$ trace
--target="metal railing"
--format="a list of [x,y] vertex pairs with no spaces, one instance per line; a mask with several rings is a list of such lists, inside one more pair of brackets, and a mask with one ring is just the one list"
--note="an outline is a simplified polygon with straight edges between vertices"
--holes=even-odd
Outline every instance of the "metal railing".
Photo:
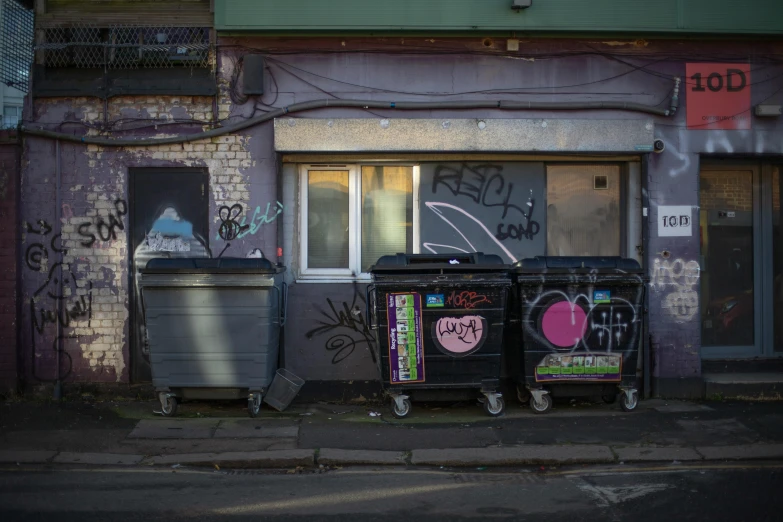
[[44,42],[35,45],[36,51],[41,51],[43,64],[47,67],[61,67],[123,69],[185,67],[210,67],[213,59],[213,47],[210,42],[209,28],[200,27],[128,26],[117,25],[108,27],[85,25],[44,29]]
[[0,82],[26,93],[28,88],[30,66],[33,60],[34,25],[34,12],[14,0],[0,0]]

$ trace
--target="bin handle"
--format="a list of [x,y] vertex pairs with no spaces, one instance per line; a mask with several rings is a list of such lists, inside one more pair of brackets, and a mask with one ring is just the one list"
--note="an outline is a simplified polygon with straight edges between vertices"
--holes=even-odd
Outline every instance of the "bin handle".
[[371,296],[376,295],[376,286],[373,284],[368,284],[365,290],[365,315],[366,325],[369,330],[373,330],[372,312],[373,308],[371,305]]
[[282,282],[282,291],[279,292],[279,319],[281,327],[286,324],[287,316],[288,287],[287,281]]

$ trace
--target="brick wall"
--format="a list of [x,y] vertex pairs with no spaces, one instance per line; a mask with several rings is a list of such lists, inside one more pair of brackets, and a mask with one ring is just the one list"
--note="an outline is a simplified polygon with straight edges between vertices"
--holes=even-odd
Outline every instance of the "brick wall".
[[14,392],[17,384],[17,308],[16,301],[17,261],[18,251],[16,234],[18,229],[17,222],[17,188],[18,166],[18,146],[14,137],[3,131],[0,135],[0,393]]
[[753,183],[751,171],[704,171],[700,172],[700,206],[702,210],[716,210],[753,211]]
[[[129,379],[129,297],[128,276],[129,258],[128,171],[132,168],[199,167],[209,170],[210,245],[215,256],[225,244],[216,236],[220,225],[219,207],[240,204],[246,211],[247,222],[252,224],[250,210],[271,204],[270,216],[275,212],[274,162],[252,159],[250,141],[257,129],[242,135],[229,135],[182,144],[147,147],[106,148],[61,142],[61,208],[56,210],[54,144],[49,140],[30,138],[26,144],[22,189],[22,219],[27,230],[23,234],[23,245],[40,244],[45,252],[38,263],[23,270],[23,334],[25,349],[24,359],[32,366],[28,372],[35,381],[52,381],[56,375],[56,321],[64,324],[60,373],[67,376],[66,381],[125,382]],[[107,108],[109,125],[145,125],[132,133],[148,137],[159,137],[186,134],[208,129],[212,116],[212,97],[120,97],[110,100]],[[36,100],[35,114],[42,119],[77,121],[92,136],[105,124],[103,102],[88,98]],[[225,256],[243,256],[256,246],[269,255],[275,254],[276,232],[274,225],[253,227],[247,237],[233,240]],[[45,286],[53,281],[52,267],[61,262],[64,270],[62,303],[65,310],[53,322],[40,319],[55,309]],[[97,227],[113,220],[123,225],[113,227],[117,237],[102,242]],[[217,109],[224,118],[230,114],[226,99]],[[55,223],[59,218],[62,236],[55,241]],[[156,127],[141,121],[156,117],[160,122]],[[97,238],[92,244],[85,244],[85,232]],[[191,119],[206,123],[202,125],[180,123]],[[255,188],[251,197],[251,171]],[[48,226],[54,229],[41,238]],[[264,224],[260,213],[257,223]]]

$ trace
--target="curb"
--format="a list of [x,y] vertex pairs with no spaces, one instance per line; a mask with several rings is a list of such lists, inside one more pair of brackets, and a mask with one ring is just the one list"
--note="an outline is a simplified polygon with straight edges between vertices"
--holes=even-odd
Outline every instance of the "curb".
[[439,449],[422,449],[409,452],[374,450],[320,449],[275,450],[239,452],[173,454],[146,457],[134,454],[88,453],[48,451],[0,451],[0,464],[58,464],[112,466],[167,466],[178,465],[198,467],[211,467],[272,469],[311,468],[322,466],[412,466],[451,467],[458,468],[542,465],[605,464],[702,462],[783,459],[783,444],[755,444],[724,446],[677,447],[671,446],[614,446],[586,445],[529,445],[506,447]]
[[466,466],[502,466],[544,464],[603,464],[616,462],[616,458],[608,446],[589,445],[571,446],[529,445],[530,446],[477,448],[413,450],[411,458],[411,464],[416,465],[461,467]]
[[267,451],[207,453],[177,454],[151,457],[143,460],[141,464],[150,466],[179,464],[197,466],[211,466],[216,465],[235,468],[282,468],[311,467],[315,466],[315,450],[271,450]]

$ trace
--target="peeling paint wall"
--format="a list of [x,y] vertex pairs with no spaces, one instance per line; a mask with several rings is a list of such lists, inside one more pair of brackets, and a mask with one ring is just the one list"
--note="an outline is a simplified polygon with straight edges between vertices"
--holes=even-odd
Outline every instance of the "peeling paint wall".
[[[57,378],[58,335],[62,337],[59,377],[67,381],[127,382],[129,378],[129,215],[129,169],[137,168],[201,167],[209,170],[210,246],[215,255],[243,257],[258,249],[269,255],[275,254],[276,227],[271,226],[280,211],[273,188],[274,173],[270,168],[264,176],[263,167],[275,165],[268,147],[252,146],[262,141],[252,132],[245,135],[230,135],[183,144],[136,148],[106,148],[60,142],[61,206],[56,208],[56,158],[54,141],[32,138],[25,139],[22,175],[22,246],[26,255],[23,266],[23,356],[27,375],[34,381],[48,382]],[[151,118],[166,118],[159,125],[132,131],[131,135],[167,136],[198,131],[206,126],[176,123],[190,118],[208,122],[212,117],[212,99],[183,97],[122,97],[108,101],[108,122],[117,122]],[[35,100],[35,119],[39,123],[87,129],[87,134],[99,134],[95,129],[103,123],[103,103],[93,98]],[[226,208],[233,209],[230,218],[239,224],[240,231],[233,235],[225,235]],[[59,292],[60,268],[63,272],[63,292]],[[221,105],[224,117],[228,115],[226,104]]]

